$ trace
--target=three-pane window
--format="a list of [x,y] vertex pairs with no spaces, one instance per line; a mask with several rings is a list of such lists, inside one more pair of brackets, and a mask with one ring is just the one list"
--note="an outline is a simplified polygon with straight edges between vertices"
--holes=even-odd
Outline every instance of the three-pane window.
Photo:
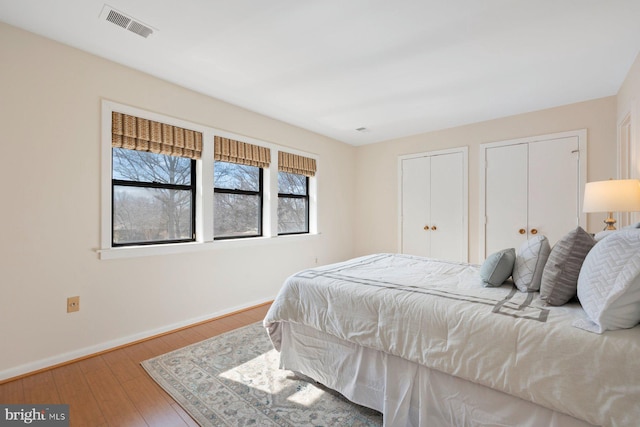
[[[109,105],[104,113],[103,131],[105,135],[110,131],[111,139],[104,141],[102,186],[103,192],[102,248],[147,245],[156,245],[240,238],[309,233],[310,227],[310,176],[316,176],[316,159],[271,148],[266,144],[244,142],[218,135],[211,129],[157,116],[149,118],[143,112],[105,103]],[[115,252],[101,252],[108,257],[118,257],[131,251],[124,250]],[[264,212],[269,213],[274,222],[265,223]],[[214,182],[203,183],[202,177],[212,177]],[[276,189],[273,179],[277,177],[277,196],[270,191]]]
[[195,241],[195,161],[187,158],[121,148],[112,148],[112,245],[117,246]]

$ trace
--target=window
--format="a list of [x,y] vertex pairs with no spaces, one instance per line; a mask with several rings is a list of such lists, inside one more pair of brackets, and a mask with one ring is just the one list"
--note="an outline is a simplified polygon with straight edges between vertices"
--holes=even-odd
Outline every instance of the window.
[[112,111],[111,136],[111,246],[121,246],[195,241],[195,216],[196,190],[195,161],[200,158],[202,149],[202,134],[188,129]]
[[287,234],[309,233],[309,204],[308,177],[300,174],[279,171],[278,176],[278,234],[282,235]]
[[257,237],[262,235],[263,171],[260,167],[220,161],[216,161],[214,165],[214,239],[249,237]]
[[262,146],[243,142],[219,136],[214,136],[214,239],[223,239],[262,236],[263,174],[263,169],[268,167],[270,162],[270,149]]
[[316,163],[315,159],[281,151],[278,151],[278,235],[309,233],[310,214],[309,177],[315,176],[316,170]]
[[145,152],[122,148],[112,148],[112,194],[113,200],[112,237],[114,246],[125,245],[195,241],[194,227],[195,221],[195,159]]

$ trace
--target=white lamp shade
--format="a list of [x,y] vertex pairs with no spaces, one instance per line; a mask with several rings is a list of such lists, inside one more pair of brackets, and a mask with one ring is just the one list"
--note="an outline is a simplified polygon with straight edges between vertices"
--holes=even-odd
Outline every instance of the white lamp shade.
[[626,180],[612,180],[591,182],[586,184],[585,188],[583,208],[583,212],[627,212],[640,211],[640,180],[628,179]]

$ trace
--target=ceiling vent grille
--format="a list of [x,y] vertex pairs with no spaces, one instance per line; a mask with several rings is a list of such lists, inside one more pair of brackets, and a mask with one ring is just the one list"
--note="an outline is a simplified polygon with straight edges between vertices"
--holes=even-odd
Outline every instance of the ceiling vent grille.
[[151,27],[117,10],[110,6],[105,4],[102,11],[100,18],[119,26],[143,37],[146,38],[153,34],[155,30]]
[[131,21],[132,20],[123,15],[113,10],[110,10],[106,18],[106,20],[124,28],[128,28],[127,27]]

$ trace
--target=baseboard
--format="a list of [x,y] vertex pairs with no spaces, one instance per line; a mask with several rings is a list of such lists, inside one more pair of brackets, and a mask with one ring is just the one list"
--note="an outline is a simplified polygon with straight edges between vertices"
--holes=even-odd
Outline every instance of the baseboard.
[[220,312],[216,312],[172,324],[159,328],[142,332],[125,337],[76,350],[55,356],[25,364],[12,368],[0,371],[0,384],[8,382],[37,373],[92,357],[111,351],[183,329],[194,326],[198,324],[225,317],[270,303],[273,299],[266,299],[257,301],[244,305],[233,307]]

